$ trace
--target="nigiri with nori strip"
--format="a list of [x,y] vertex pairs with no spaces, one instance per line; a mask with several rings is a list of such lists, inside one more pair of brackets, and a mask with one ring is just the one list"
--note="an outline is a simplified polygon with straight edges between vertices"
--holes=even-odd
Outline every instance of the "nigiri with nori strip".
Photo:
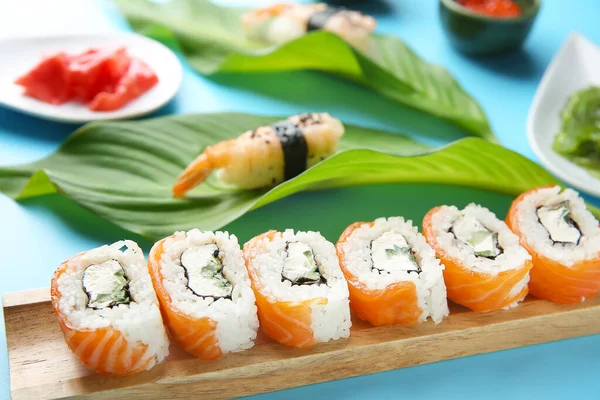
[[443,274],[449,299],[456,303],[477,311],[483,312],[514,307],[526,297],[528,290],[529,272],[532,268],[531,257],[519,243],[519,239],[511,232],[507,225],[486,208],[475,204],[470,204],[462,210],[452,206],[438,206],[429,211],[423,220],[423,235],[445,267]]
[[529,288],[533,296],[561,303],[577,303],[589,298],[595,297],[600,290],[600,228],[598,222],[587,208],[583,199],[572,189],[561,190],[559,185],[534,189],[524,193],[513,202],[507,217],[507,224],[520,239],[522,246],[526,248],[533,257],[533,266]]
[[308,348],[317,343],[349,337],[351,324],[347,284],[339,265],[334,246],[317,232],[297,232],[290,229],[283,232],[270,231],[253,238],[243,246],[243,252],[246,265],[256,297],[259,318],[262,330],[271,338],[287,346]]
[[266,126],[262,126],[246,132],[237,138],[223,141],[205,148],[202,154],[193,161],[179,176],[173,188],[174,197],[182,197],[190,190],[201,183],[216,169],[218,179],[227,184],[248,189],[274,186],[298,175],[308,168],[330,156],[336,151],[338,143],[344,132],[343,123],[326,113],[312,113],[293,116]]
[[241,250],[236,237],[225,232],[204,232],[194,229],[187,232],[178,232],[157,242],[151,249],[149,257],[149,269],[165,321],[174,341],[185,350],[201,359],[217,359],[224,353],[241,351],[253,347],[258,328],[258,321],[255,299],[244,263]]
[[375,30],[377,23],[373,17],[365,15],[359,12],[347,10],[343,8],[330,6],[324,3],[312,4],[279,3],[268,7],[255,10],[242,16],[242,23],[247,36],[252,39],[270,44],[282,44],[302,36],[308,32],[316,30],[326,30],[334,33],[356,48],[364,52],[369,52],[370,46],[371,33]]
[[169,343],[159,309],[157,300],[141,249],[132,241],[121,241],[108,246],[104,246],[81,253],[62,263],[56,271],[51,281],[51,291],[52,303],[67,343],[78,359],[89,368],[97,372],[114,375],[128,375],[152,368],[157,363],[161,362],[168,354]]
[[436,323],[440,323],[449,313],[446,296],[446,289],[443,278],[443,268],[432,249],[411,222],[400,217],[378,218],[372,222],[358,222],[348,226],[341,236],[336,246],[341,268],[348,282],[350,294],[350,307],[358,317],[376,326],[396,324],[407,324],[425,321],[429,316]]

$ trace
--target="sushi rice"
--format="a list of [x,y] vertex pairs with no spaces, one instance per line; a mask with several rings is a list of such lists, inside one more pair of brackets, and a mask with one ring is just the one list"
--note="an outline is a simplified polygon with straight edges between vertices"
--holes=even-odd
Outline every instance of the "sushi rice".
[[[471,203],[462,211],[454,206],[444,206],[443,210],[437,213],[432,217],[433,229],[439,243],[451,257],[462,260],[466,268],[476,272],[496,274],[508,270],[517,268],[522,265],[525,260],[530,260],[531,257],[524,248],[520,246],[518,237],[508,228],[506,224],[485,207]],[[498,244],[504,251],[493,259],[477,256],[471,246],[456,238],[454,234],[450,231],[453,225],[462,215],[468,215],[473,217],[489,230],[498,234]],[[520,285],[527,285],[526,281]]]
[[[268,335],[284,344],[301,347],[310,347],[315,343],[349,337],[351,324],[347,284],[339,265],[334,246],[317,232],[298,232],[288,229],[284,233],[272,231],[256,237],[244,246],[244,256],[257,298],[261,326]],[[302,313],[306,312],[310,322],[300,337],[295,337],[292,331],[282,337],[274,337],[273,330],[281,329],[282,325],[274,326],[281,322],[286,323],[285,318],[281,321],[276,321],[266,316],[271,310],[277,308],[280,303],[300,308]],[[286,271],[286,257],[291,256],[290,245],[299,246],[313,257],[318,270],[315,277],[315,271]],[[285,276],[299,278],[294,283]],[[288,320],[295,317],[288,316]]]
[[318,343],[349,337],[351,325],[350,308],[360,317],[376,325],[421,322],[431,318],[437,325],[449,314],[447,298],[476,311],[514,308],[528,294],[528,285],[535,296],[565,303],[582,301],[600,291],[600,226],[575,190],[555,186],[535,189],[521,195],[513,204],[507,217],[508,225],[486,208],[472,203],[461,210],[454,206],[440,206],[429,211],[423,222],[423,235],[408,221],[401,217],[379,218],[371,222],[356,222],[346,229],[335,247],[317,232],[270,231],[253,238],[241,250],[236,236],[225,232],[179,231],[153,245],[148,264],[136,242],[126,240],[83,252],[62,263],[53,276],[51,288],[52,303],[67,342],[76,356],[88,367],[98,372],[116,375],[127,375],[149,369],[167,357],[170,348],[165,325],[181,348],[203,359],[216,359],[224,353],[241,351],[253,347],[260,322],[265,334],[285,345],[306,348]]
[[[352,225],[347,229],[348,237],[343,235],[338,244],[338,253],[350,285],[366,293],[377,291],[377,296],[382,296],[389,290],[394,290],[394,284],[405,282],[413,282],[416,290],[417,305],[421,311],[417,321],[424,321],[430,316],[435,323],[441,322],[449,313],[446,297],[446,289],[443,278],[443,266],[436,257],[434,252],[418,229],[412,225],[412,221],[406,221],[401,217],[377,218],[373,223],[357,223],[358,227]],[[396,242],[402,240],[414,257],[414,261],[395,259],[391,265],[378,267],[375,246],[376,241],[383,239],[386,247],[397,246]],[[370,304],[378,309],[372,311],[376,316],[363,318],[376,325],[386,324],[374,321],[382,321],[381,317],[377,318],[377,312],[381,312],[385,304]],[[396,304],[391,304],[392,309],[395,313],[393,320],[396,322],[405,320],[402,315],[404,310],[398,309]],[[356,300],[351,294],[351,307],[356,311],[353,305]],[[392,251],[386,248],[386,252]]]
[[[242,253],[236,236],[225,232],[205,232],[194,229],[187,232],[177,232],[173,235],[162,240],[153,247],[150,258],[151,271],[163,309],[173,313],[179,313],[192,320],[208,319],[216,324],[214,330],[218,356],[222,353],[242,351],[253,346],[258,331],[258,320],[254,294],[250,286],[250,281],[242,257]],[[192,288],[193,267],[199,270],[198,265],[182,265],[186,251],[201,249],[203,246],[215,246],[218,250],[218,258],[222,264],[217,286],[208,284],[210,279],[199,275],[193,279],[204,280],[204,285],[198,284]],[[187,327],[175,326],[169,317],[165,319],[176,341],[185,349],[190,348],[184,339],[185,332],[178,332],[179,328],[187,331]],[[202,358],[214,358],[207,355],[203,356],[196,354],[202,351],[197,347],[192,353]],[[220,291],[221,297],[214,294],[215,289]],[[163,253],[157,252],[159,243]],[[199,289],[203,289],[204,293],[196,293]],[[157,264],[152,262],[158,257]],[[156,269],[161,273],[157,276]]]
[[[61,265],[53,278],[52,289],[53,304],[68,342],[75,354],[89,367],[100,372],[121,375],[137,372],[141,369],[149,369],[164,359],[168,354],[169,343],[159,310],[158,303],[147,268],[143,253],[136,243],[126,240],[103,246],[77,255]],[[87,268],[100,268],[108,262],[121,266],[127,281],[125,288],[129,295],[124,302],[107,305],[92,304],[83,282]],[[132,364],[121,370],[114,366],[119,357],[124,357],[123,364],[128,365],[127,353],[130,357],[133,352],[143,348],[144,355],[138,358],[138,365]],[[127,351],[117,346],[119,339],[108,348],[107,341],[116,334],[120,334],[127,343]],[[108,334],[97,343],[95,332],[108,328]],[[75,341],[77,334],[86,334],[87,338],[76,345]],[[88,359],[84,358],[93,348],[93,355]],[[98,278],[108,280],[105,275]]]
[[534,296],[555,302],[572,304],[581,302],[588,298],[593,298],[600,290],[600,228],[598,222],[587,208],[583,199],[572,189],[561,190],[558,185],[533,189],[520,195],[512,204],[507,217],[507,222],[513,231],[520,237],[521,243],[533,257],[533,265],[529,289]]
[[432,209],[425,217],[423,227],[426,239],[446,267],[444,274],[449,298],[457,303],[477,311],[489,311],[501,308],[507,309],[518,305],[525,297],[528,292],[529,272],[531,268],[531,257],[521,245],[517,236],[487,208],[471,203],[461,211],[456,206],[442,206]]
[[[587,208],[583,199],[572,189],[561,190],[560,186],[554,186],[540,189],[530,194],[517,204],[515,210],[515,216],[518,221],[520,230],[527,239],[528,244],[539,254],[559,262],[566,266],[572,266],[577,262],[594,259],[600,257],[600,229],[598,222]],[[536,212],[541,207],[567,202],[572,220],[576,221],[577,226],[582,235],[579,244],[567,246],[555,243],[551,238],[547,230],[540,222]]]

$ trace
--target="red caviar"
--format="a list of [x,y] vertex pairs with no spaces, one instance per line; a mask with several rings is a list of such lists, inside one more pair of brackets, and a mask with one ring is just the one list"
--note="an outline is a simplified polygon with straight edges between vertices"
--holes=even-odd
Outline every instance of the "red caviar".
[[57,105],[69,101],[79,101],[87,104],[88,108],[93,111],[111,111],[121,108],[130,101],[140,96],[154,86],[158,81],[156,74],[142,61],[129,55],[125,48],[100,48],[91,49],[79,54],[69,54],[62,52],[46,57],[30,71],[16,80],[15,83],[24,87],[26,95],[48,103]]
[[512,0],[458,0],[457,2],[461,5],[477,13],[493,17],[503,18],[520,16],[522,12],[520,7]]

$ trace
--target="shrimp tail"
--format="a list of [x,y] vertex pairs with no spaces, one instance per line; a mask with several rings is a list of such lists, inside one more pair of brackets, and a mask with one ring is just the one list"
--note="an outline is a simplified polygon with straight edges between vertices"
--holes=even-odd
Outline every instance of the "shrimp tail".
[[231,149],[237,144],[237,139],[225,140],[214,145],[206,147],[203,153],[190,163],[183,172],[179,175],[175,184],[172,190],[174,197],[182,197],[190,190],[204,181],[215,169],[222,168],[227,166],[231,157]]
[[203,153],[187,166],[187,167],[178,177],[176,182],[172,189],[173,195],[178,198],[182,197],[190,190],[201,183],[210,175],[213,170],[213,167],[206,153]]
[[277,3],[259,10],[259,15],[264,14],[269,15],[267,16],[273,17],[277,16],[281,14],[288,8],[290,8],[290,4],[288,3]]

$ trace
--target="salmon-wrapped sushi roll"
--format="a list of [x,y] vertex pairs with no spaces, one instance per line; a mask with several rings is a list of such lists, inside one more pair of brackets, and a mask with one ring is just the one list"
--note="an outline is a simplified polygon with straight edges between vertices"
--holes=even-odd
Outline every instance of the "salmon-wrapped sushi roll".
[[218,179],[225,184],[247,189],[274,186],[286,180],[293,178],[334,153],[340,139],[344,133],[344,128],[341,122],[326,113],[299,114],[267,126],[263,126],[247,131],[237,138],[223,141],[208,147],[180,174],[173,188],[174,197],[183,197],[185,193],[201,183],[215,170]]
[[559,186],[553,186],[534,189],[524,193],[514,201],[508,213],[507,222],[511,229],[520,237],[521,243],[533,257],[533,266],[529,288],[533,296],[561,303],[577,303],[593,297],[600,291],[600,230],[598,222],[587,208],[583,199],[572,189],[561,190]]
[[339,265],[334,245],[315,232],[296,232],[289,230],[278,232],[273,230],[257,236],[244,245],[244,256],[257,301],[259,319],[262,329],[268,336],[284,345],[307,348],[317,343],[349,337],[351,324],[347,284]]
[[368,52],[371,45],[370,36],[377,26],[376,19],[358,12],[330,6],[324,3],[312,4],[279,3],[268,7],[255,10],[242,16],[242,23],[247,36],[251,39],[263,42],[271,45],[282,44],[302,36],[311,31],[322,30],[333,32],[350,44],[364,52]]
[[108,246],[104,246],[81,253],[62,263],[55,272],[51,282],[51,291],[52,303],[67,343],[78,359],[89,368],[97,372],[114,375],[128,375],[149,369],[164,359],[168,354],[169,343],[142,250],[133,241],[120,241]]
[[461,211],[453,206],[439,206],[429,211],[423,220],[423,232],[427,241],[434,250],[444,266],[444,276],[449,300],[474,310],[482,312],[513,307],[525,298],[528,292],[529,272],[532,267],[531,257],[519,243],[519,239],[511,232],[507,225],[486,208],[474,204],[470,204]]
[[223,353],[240,351],[253,347],[258,328],[258,321],[254,294],[251,288],[249,278],[243,262],[242,253],[236,237],[225,232],[204,232],[194,229],[187,232],[178,232],[157,242],[151,250],[149,257],[149,269],[165,321],[173,340],[183,349],[201,359],[218,359]]
[[351,310],[360,318],[376,326],[396,324],[406,324],[425,321],[429,316],[437,324],[449,313],[446,297],[446,289],[443,279],[443,268],[432,249],[411,222],[400,217],[378,218],[372,222],[358,222],[348,226],[341,236],[336,247],[342,270],[348,282]]

